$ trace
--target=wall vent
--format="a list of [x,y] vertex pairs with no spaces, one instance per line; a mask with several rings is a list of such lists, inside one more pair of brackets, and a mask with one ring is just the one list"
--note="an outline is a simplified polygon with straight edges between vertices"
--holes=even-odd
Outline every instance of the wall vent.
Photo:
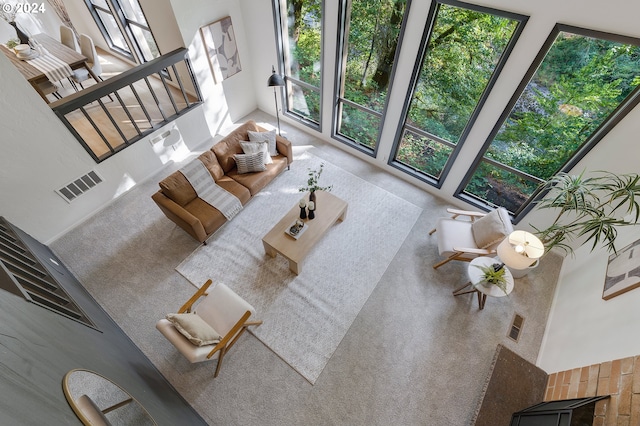
[[90,171],[90,172],[74,180],[63,187],[54,191],[57,193],[65,200],[70,203],[75,200],[80,196],[103,181],[96,171]]
[[524,317],[516,313],[511,324],[511,326],[508,333],[508,337],[517,342],[519,338],[521,330],[522,330],[524,322]]

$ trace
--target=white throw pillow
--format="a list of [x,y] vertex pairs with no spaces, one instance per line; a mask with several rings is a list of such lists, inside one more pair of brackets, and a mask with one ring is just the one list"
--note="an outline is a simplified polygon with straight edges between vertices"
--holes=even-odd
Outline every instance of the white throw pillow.
[[263,132],[258,132],[248,131],[249,139],[252,142],[261,142],[265,141],[268,142],[269,149],[269,153],[272,157],[278,155],[276,144],[276,133],[275,128],[274,130]]
[[176,329],[192,343],[198,346],[202,346],[216,344],[220,341],[221,337],[215,330],[200,317],[196,314],[190,313],[185,313],[183,314],[167,314],[166,319],[173,324]]
[[261,142],[257,142],[241,141],[240,144],[243,150],[244,154],[253,154],[257,152],[262,152],[263,154],[264,164],[272,164],[273,161],[268,151],[268,142],[265,141]]

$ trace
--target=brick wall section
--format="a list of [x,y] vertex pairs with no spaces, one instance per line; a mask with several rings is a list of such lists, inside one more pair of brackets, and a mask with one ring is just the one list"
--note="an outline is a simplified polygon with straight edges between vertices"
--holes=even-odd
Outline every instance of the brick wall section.
[[635,356],[550,374],[548,378],[545,401],[568,399],[594,396],[611,395],[610,398],[597,402],[595,410],[594,426],[640,426],[640,356]]

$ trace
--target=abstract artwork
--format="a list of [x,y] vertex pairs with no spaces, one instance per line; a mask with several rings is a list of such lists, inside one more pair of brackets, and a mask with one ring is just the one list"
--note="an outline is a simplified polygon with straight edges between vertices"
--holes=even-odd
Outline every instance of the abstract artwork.
[[603,299],[607,300],[640,286],[640,239],[609,257],[606,274],[603,293]]
[[220,20],[207,25],[200,28],[201,35],[214,78],[216,83],[220,82],[229,77],[241,71],[240,61],[231,17],[225,17]]

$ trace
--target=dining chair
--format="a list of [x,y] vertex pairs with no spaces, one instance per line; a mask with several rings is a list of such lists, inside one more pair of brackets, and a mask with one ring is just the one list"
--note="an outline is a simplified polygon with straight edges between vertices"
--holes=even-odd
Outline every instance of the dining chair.
[[[102,72],[102,68],[92,39],[85,34],[80,34],[80,53],[87,58],[87,64],[100,81],[104,81],[101,76]],[[91,77],[87,69],[81,68],[73,72],[72,79],[84,89],[82,82],[87,80]]]
[[62,44],[78,52],[78,44],[75,35],[71,29],[64,25],[60,25],[60,40]]
[[260,320],[248,321],[249,317],[255,313],[255,308],[224,284],[220,283],[209,289],[213,281],[209,280],[174,314],[170,314],[156,323],[156,327],[164,336],[189,362],[194,363],[218,359],[214,377],[218,376],[224,356],[249,326],[257,326],[263,324]]

